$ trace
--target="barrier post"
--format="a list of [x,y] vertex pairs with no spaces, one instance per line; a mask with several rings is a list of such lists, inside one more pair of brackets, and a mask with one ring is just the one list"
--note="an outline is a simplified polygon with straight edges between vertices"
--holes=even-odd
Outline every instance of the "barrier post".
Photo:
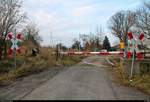
[[60,49],[58,47],[60,46],[56,45],[56,61],[58,62],[59,53],[58,49]]

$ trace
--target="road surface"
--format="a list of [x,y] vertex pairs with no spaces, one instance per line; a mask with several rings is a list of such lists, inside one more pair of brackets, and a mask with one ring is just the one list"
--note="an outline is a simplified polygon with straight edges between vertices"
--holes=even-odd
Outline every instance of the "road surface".
[[[54,77],[35,89],[29,93],[20,98],[22,100],[145,100],[149,98],[150,97],[134,89],[122,86],[120,86],[112,82],[111,78],[112,78],[111,74],[110,74],[107,69],[110,68],[101,64],[100,63],[105,62],[105,58],[103,57],[98,56],[94,56],[86,59],[82,62],[76,65],[71,67],[64,71],[58,74]],[[99,64],[92,64],[90,63],[100,62]]]

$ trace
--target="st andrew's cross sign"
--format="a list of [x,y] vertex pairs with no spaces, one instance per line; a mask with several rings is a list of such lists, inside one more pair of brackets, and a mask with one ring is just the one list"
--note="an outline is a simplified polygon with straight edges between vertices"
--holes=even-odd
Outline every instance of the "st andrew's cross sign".
[[18,45],[19,42],[21,42],[23,37],[22,34],[18,33],[20,34],[15,35],[14,36],[12,32],[10,33],[8,33],[7,38],[7,40],[10,40],[12,44],[11,48],[9,48],[8,53],[9,55],[13,55],[12,54],[15,49],[18,53],[21,53],[21,51]]

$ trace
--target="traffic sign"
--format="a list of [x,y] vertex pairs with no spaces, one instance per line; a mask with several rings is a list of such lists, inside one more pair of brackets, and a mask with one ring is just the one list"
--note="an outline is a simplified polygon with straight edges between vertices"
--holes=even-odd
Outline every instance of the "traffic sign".
[[18,45],[19,44],[17,43],[22,41],[22,34],[18,33],[20,34],[17,34],[17,37],[15,34],[15,37],[11,31],[9,34],[8,32],[7,39],[11,41],[12,45],[10,49],[8,50],[8,54],[11,55],[12,55],[13,51],[13,50],[17,50],[18,53],[21,53],[21,51]]
[[8,50],[8,54],[11,55],[12,55],[12,54],[14,50],[14,67],[16,70],[16,51],[19,53],[21,53],[21,51],[19,47],[18,46],[18,42],[20,42],[22,37],[22,35],[20,33],[16,35],[16,31],[14,35],[13,34],[12,32],[11,32],[7,34],[7,39],[11,41],[12,45],[10,49]]

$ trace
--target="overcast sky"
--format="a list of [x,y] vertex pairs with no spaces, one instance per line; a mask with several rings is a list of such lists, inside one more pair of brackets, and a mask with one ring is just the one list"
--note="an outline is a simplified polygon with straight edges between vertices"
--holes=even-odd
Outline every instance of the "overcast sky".
[[72,44],[73,38],[78,38],[79,33],[84,33],[95,32],[97,26],[101,26],[102,27],[112,43],[114,43],[116,40],[110,33],[107,26],[107,22],[110,17],[118,11],[122,10],[135,9],[139,6],[142,1],[143,0],[24,0],[24,8],[26,12],[27,12],[29,17],[33,22],[37,23],[40,30],[40,36],[41,36],[43,40],[42,44],[45,45],[49,45],[50,43],[50,32],[53,32],[52,36],[53,40],[53,44],[61,42],[62,43],[68,46]]

